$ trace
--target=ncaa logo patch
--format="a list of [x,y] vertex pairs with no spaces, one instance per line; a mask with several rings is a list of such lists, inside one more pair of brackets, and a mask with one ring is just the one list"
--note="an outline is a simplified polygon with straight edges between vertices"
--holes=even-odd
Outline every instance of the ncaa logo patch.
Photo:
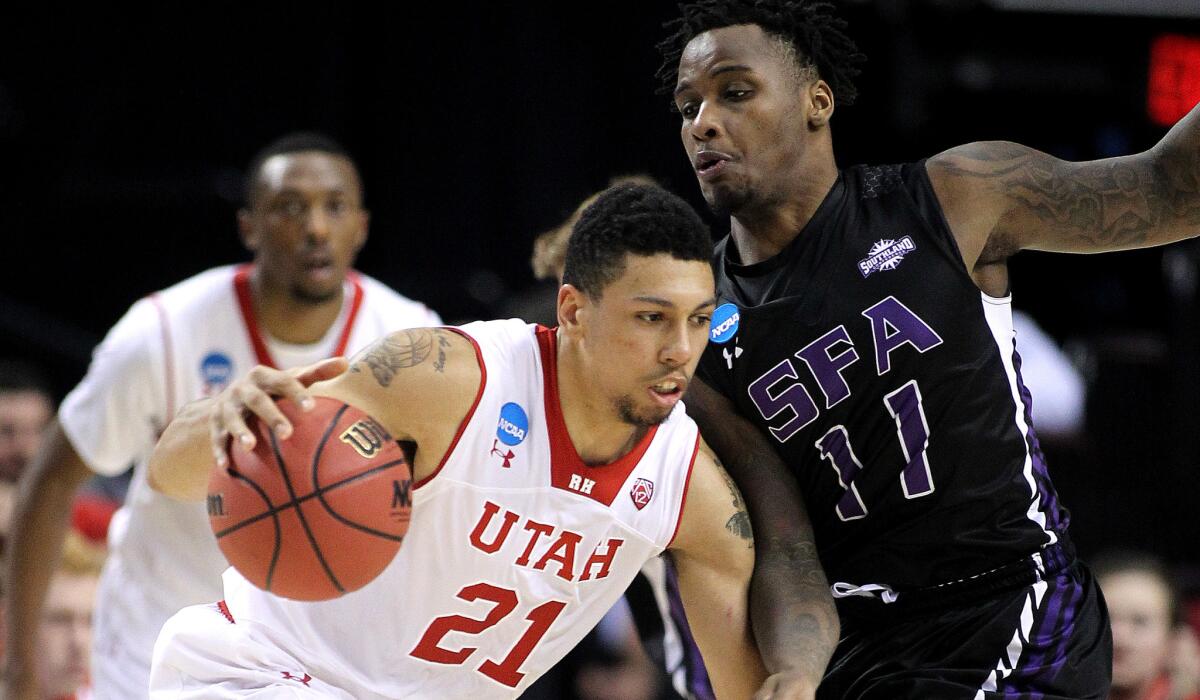
[[224,388],[232,378],[233,372],[233,362],[227,355],[219,351],[213,351],[204,356],[201,362],[200,371],[203,382],[205,393],[214,393]]
[[726,302],[714,310],[710,326],[710,341],[717,344],[723,344],[727,342],[737,334],[740,321],[740,313],[736,305]]
[[638,478],[630,489],[630,496],[636,508],[640,511],[649,503],[652,498],[654,490],[654,483],[644,478]]
[[521,406],[512,402],[503,405],[500,412],[496,435],[500,442],[510,446],[516,446],[523,442],[526,438],[529,426],[527,415]]

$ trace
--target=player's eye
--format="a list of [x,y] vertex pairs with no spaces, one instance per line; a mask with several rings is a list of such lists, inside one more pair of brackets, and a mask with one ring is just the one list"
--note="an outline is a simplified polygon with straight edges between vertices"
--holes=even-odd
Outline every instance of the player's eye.
[[658,312],[644,312],[637,315],[639,319],[648,323],[657,323],[663,319],[663,314]]
[[688,101],[677,105],[677,109],[681,116],[686,119],[693,119],[698,112],[698,103],[692,101]]
[[326,212],[333,216],[340,216],[345,214],[349,208],[345,202],[341,200],[332,200],[326,204]]
[[693,325],[708,327],[711,323],[711,315],[701,314],[699,315],[695,315],[691,317]]
[[732,101],[742,101],[748,98],[752,93],[752,91],[748,89],[736,88],[729,88],[724,93],[725,99]]

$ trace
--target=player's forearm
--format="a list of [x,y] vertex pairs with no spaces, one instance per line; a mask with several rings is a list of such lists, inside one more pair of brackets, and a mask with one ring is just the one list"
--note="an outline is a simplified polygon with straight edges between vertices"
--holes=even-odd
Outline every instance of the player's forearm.
[[840,626],[827,581],[811,539],[801,540],[756,536],[756,568],[751,584],[751,618],[756,640],[766,666],[771,673],[792,672],[811,682],[813,689],[819,683],[839,638]]
[[31,676],[36,656],[35,637],[47,588],[60,556],[75,492],[91,472],[74,451],[56,420],[48,430],[43,449],[30,464],[20,480],[13,515],[13,525],[10,534],[11,546],[5,572],[5,619],[7,623],[7,678],[11,688],[20,684],[18,676]]
[[1155,189],[1147,195],[1149,201],[1161,200],[1164,209],[1163,224],[1154,234],[1156,243],[1164,243],[1200,235],[1200,105],[1197,105],[1165,135],[1163,139],[1146,154],[1156,166]]
[[175,499],[187,501],[197,501],[204,498],[210,473],[215,461],[210,439],[210,398],[187,404],[170,423],[156,445],[148,465],[148,479],[151,486],[160,492]]

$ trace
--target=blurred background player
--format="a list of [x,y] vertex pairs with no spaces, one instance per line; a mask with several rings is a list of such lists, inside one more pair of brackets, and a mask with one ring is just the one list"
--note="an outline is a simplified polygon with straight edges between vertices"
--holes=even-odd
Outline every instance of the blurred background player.
[[233,377],[257,364],[288,368],[355,351],[369,341],[392,330],[440,323],[438,315],[350,268],[367,238],[369,216],[363,205],[363,187],[355,164],[340,145],[321,134],[299,133],[285,136],[264,148],[251,162],[245,176],[244,207],[237,214],[242,243],[253,255],[253,264],[214,268],[137,302],[107,336],[96,351],[87,375],[65,400],[42,448],[23,478],[8,569],[9,654],[7,662],[10,697],[33,698],[37,689],[34,632],[61,543],[72,494],[89,473],[115,474],[137,464],[124,508],[114,519],[110,538],[111,550],[100,585],[92,659],[94,696],[126,700],[146,696],[151,651],[161,623],[180,607],[220,597],[220,574],[227,565],[214,543],[202,505],[177,503],[148,488],[144,464],[159,434],[182,404],[220,391]]
[[1109,700],[1200,700],[1200,678],[1196,664],[1197,642],[1193,631],[1183,623],[1175,578],[1162,561],[1148,554],[1133,552],[1108,552],[1097,556],[1093,565],[1108,606],[1113,635],[1113,677]]

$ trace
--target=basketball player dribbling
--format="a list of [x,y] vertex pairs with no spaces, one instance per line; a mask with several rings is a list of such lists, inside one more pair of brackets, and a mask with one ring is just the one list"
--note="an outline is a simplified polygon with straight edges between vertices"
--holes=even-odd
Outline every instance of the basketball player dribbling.
[[[731,233],[716,249],[719,296],[712,339],[687,400],[691,412],[746,494],[760,544],[755,581],[789,576],[789,560],[810,570],[818,553],[831,582],[843,633],[817,695],[829,699],[956,698],[1104,698],[1108,692],[1112,648],[1106,609],[1093,575],[1076,559],[1068,532],[1068,512],[1060,506],[1035,435],[1013,332],[1007,260],[1021,249],[1087,253],[1161,245],[1200,234],[1200,109],[1195,109],[1148,151],[1119,158],[1071,164],[1012,142],[966,144],[913,164],[839,169],[834,158],[830,123],[836,101],[851,102],[859,55],[829,3],[810,0],[702,0],[685,4],[664,49],[662,77],[680,115],[680,137],[709,206],[731,217]],[[811,604],[807,617],[780,612],[803,609],[804,601],[775,600],[754,604],[759,642],[795,634],[792,658],[809,660],[796,673],[818,678],[837,637],[810,633],[814,626],[836,633],[838,624]],[[791,513],[794,530],[814,530],[817,548],[780,534]],[[774,450],[780,459],[742,459]]]
[[204,507],[166,499],[147,486],[145,463],[160,432],[182,404],[217,391],[256,363],[291,368],[360,349],[386,331],[439,323],[436,313],[350,268],[369,232],[358,169],[341,145],[322,135],[297,133],[268,144],[252,161],[246,175],[245,205],[238,218],[244,244],[254,255],[253,265],[215,267],[135,303],[97,349],[86,378],[65,399],[39,456],[31,462],[18,502],[6,588],[8,613],[7,698],[38,698],[35,633],[48,583],[60,550],[73,492],[90,473],[118,474],[135,464],[130,491],[109,532],[110,551],[97,596],[91,677],[96,700],[133,700],[146,697],[152,648],[162,623],[181,607],[213,599],[221,592],[220,577],[226,565],[210,532]]
[[[583,213],[569,242],[556,330],[508,320],[402,332],[385,337],[345,366],[334,362],[312,368],[304,378],[337,375],[312,387],[311,393],[342,400],[367,412],[398,440],[415,442],[412,522],[400,552],[378,579],[340,598],[316,603],[288,601],[256,589],[232,568],[226,573],[224,603],[185,609],[166,624],[156,647],[151,689],[154,698],[327,697],[352,698],[514,698],[574,646],[614,603],[645,561],[668,549],[678,566],[681,593],[719,698],[751,698],[766,676],[748,627],[747,596],[754,547],[739,493],[705,446],[680,401],[707,340],[714,300],[709,231],[687,204],[656,186],[624,185],[606,192]],[[243,417],[250,411],[285,436],[292,430],[268,395],[304,404],[311,391],[291,374],[258,368],[213,399],[193,404],[167,429],[150,463],[155,486],[178,498],[202,499],[213,460],[224,464],[226,440],[254,444]]]

